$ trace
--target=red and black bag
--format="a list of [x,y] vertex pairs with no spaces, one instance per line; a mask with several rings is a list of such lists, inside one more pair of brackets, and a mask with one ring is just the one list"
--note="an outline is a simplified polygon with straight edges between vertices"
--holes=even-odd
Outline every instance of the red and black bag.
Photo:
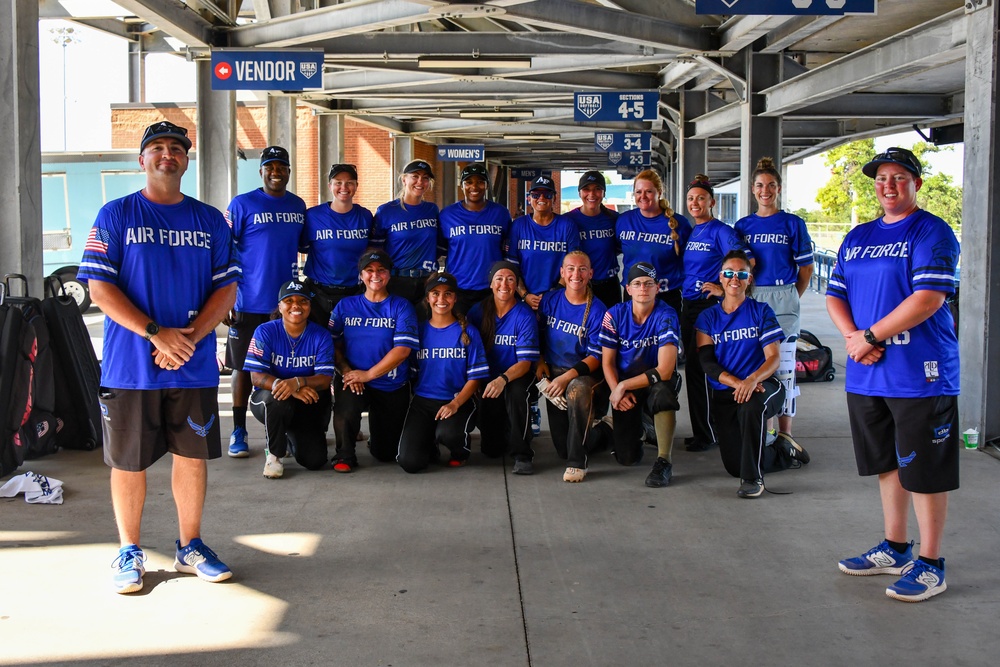
[[823,345],[814,334],[806,330],[801,330],[796,343],[796,383],[827,381],[832,381],[835,377],[836,372],[833,363],[832,352],[830,348]]

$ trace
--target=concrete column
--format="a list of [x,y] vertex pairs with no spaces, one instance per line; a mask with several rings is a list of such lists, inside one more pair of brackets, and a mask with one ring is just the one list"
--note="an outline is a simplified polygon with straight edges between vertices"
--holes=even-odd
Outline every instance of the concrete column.
[[[284,96],[268,95],[267,102],[267,128],[268,144],[281,146],[288,150],[292,165],[296,165],[297,149],[297,119],[296,112],[297,96]],[[291,192],[297,192],[297,171],[293,168],[291,172],[288,187]]]
[[981,434],[981,441],[1000,437],[1000,381],[1000,290],[993,289],[1000,284],[1000,253],[995,252],[998,238],[998,203],[1000,199],[1000,139],[995,122],[998,73],[998,17],[1000,10],[994,2],[968,14],[965,95],[965,160],[964,164],[960,320],[961,374],[960,429],[977,428]]
[[145,63],[146,53],[143,42],[144,38],[142,34],[136,34],[135,41],[128,41],[128,57],[129,103],[145,103]]
[[[707,93],[699,91],[682,91],[680,95],[681,130],[681,138],[678,144],[678,168],[676,176],[676,189],[675,194],[678,199],[683,199],[686,195],[687,184],[691,182],[698,173],[708,173],[708,155],[707,140],[690,138],[694,133],[694,125],[692,120],[708,112]],[[686,208],[682,201],[670,201],[676,210],[686,215]]]
[[344,114],[322,114],[318,117],[319,121],[318,147],[319,155],[319,198],[321,202],[329,200],[328,175],[333,164],[344,162],[343,140],[344,136]]
[[438,162],[437,182],[435,188],[442,194],[441,203],[442,207],[449,205],[457,201],[459,188],[457,163],[451,162]]
[[781,118],[761,117],[761,113],[766,110],[766,99],[758,92],[781,82],[781,56],[776,54],[767,54],[755,53],[748,49],[745,54],[747,60],[745,70],[747,85],[747,99],[741,106],[740,183],[738,217],[744,217],[756,208],[756,200],[750,195],[752,186],[751,176],[758,160],[762,157],[769,156],[775,159],[776,164],[781,165]]
[[236,193],[237,181],[236,148],[236,104],[235,91],[214,91],[211,87],[211,60],[197,61],[197,95],[198,99],[197,144],[198,185],[199,199],[224,212]]
[[4,84],[0,94],[0,145],[7,147],[9,172],[0,183],[0,264],[4,271],[22,273],[28,278],[30,293],[41,296],[43,265],[42,252],[41,167],[40,140],[38,28],[39,11],[37,2],[15,2],[9,4],[0,21],[0,78]]

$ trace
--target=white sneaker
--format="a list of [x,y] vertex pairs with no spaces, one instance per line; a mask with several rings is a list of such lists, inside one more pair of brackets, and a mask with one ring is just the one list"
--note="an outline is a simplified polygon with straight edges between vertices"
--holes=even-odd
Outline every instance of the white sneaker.
[[282,461],[277,457],[267,452],[263,472],[263,477],[271,479],[277,479],[282,477],[284,468]]
[[563,476],[563,482],[578,483],[583,481],[587,473],[587,469],[572,467],[567,467]]

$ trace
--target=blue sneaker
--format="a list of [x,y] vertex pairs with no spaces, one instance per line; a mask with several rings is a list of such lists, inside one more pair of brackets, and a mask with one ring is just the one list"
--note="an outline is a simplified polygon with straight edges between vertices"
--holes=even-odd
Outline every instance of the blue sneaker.
[[529,405],[531,426],[533,435],[538,436],[541,432],[541,412],[537,402],[536,402]]
[[939,568],[918,559],[912,563],[900,579],[886,589],[886,595],[891,598],[902,601],[911,602],[920,602],[943,592],[947,589],[945,578],[944,558],[940,558],[941,567]]
[[144,567],[145,556],[142,550],[136,545],[129,545],[120,549],[118,556],[112,565],[115,569],[113,580],[116,592],[120,594],[126,594],[140,591],[143,587],[142,577],[145,572]]
[[234,458],[244,458],[249,457],[249,446],[247,441],[248,433],[246,429],[238,427],[232,431],[229,442],[228,455]]
[[842,572],[852,575],[874,575],[883,574],[902,575],[907,566],[913,561],[912,547],[914,542],[909,543],[905,552],[901,554],[890,547],[887,541],[883,540],[882,542],[860,556],[840,561],[838,566]]
[[214,583],[226,580],[232,576],[232,572],[200,538],[194,538],[186,547],[180,548],[180,540],[176,541],[177,551],[175,556],[174,569],[179,572],[197,575],[200,579]]

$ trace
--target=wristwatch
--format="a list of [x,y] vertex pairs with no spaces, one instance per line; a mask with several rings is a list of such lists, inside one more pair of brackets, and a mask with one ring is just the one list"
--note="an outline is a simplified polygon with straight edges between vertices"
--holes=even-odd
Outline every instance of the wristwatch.
[[878,340],[870,328],[869,328],[864,331],[863,335],[866,342],[871,345],[875,345],[879,342]]
[[148,342],[151,338],[159,333],[159,326],[155,322],[151,321],[145,326],[145,332],[144,337]]

